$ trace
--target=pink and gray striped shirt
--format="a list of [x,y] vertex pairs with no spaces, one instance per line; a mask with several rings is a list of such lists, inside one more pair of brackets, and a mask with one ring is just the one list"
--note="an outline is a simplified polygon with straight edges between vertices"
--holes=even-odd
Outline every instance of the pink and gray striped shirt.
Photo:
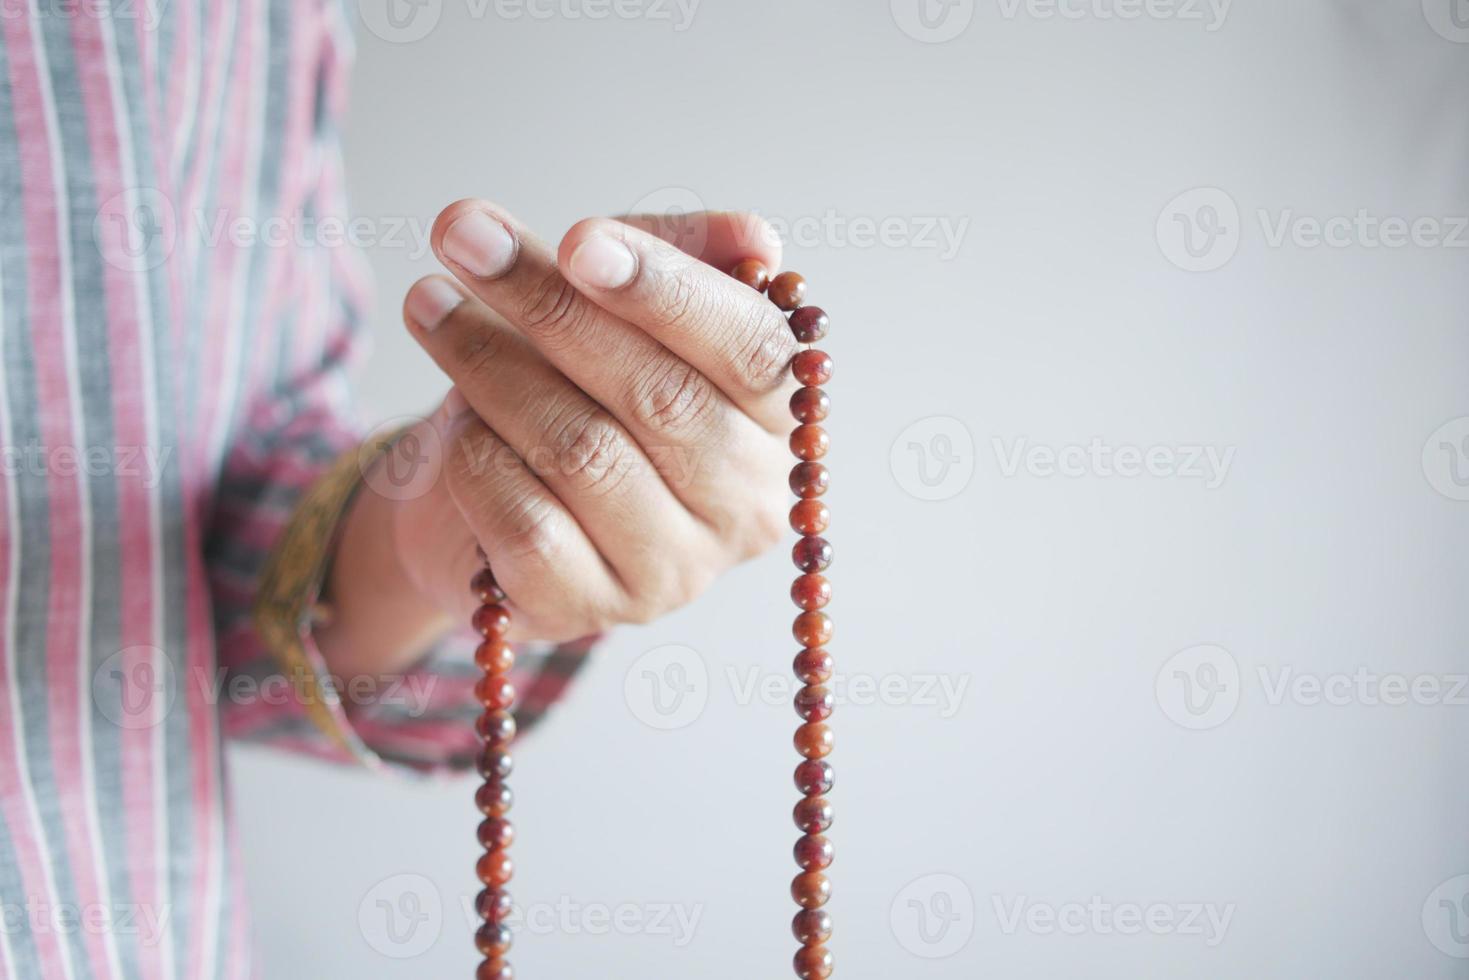
[[[0,653],[0,976],[23,978],[206,978],[251,976],[248,929],[221,765],[221,736],[239,736],[337,757],[431,769],[468,763],[470,665],[433,655],[396,692],[353,712],[355,752],[341,750],[314,729],[253,633],[249,613],[258,571],[302,490],[354,439],[344,369],[358,352],[364,281],[357,256],[311,229],[345,220],[337,132],[349,51],[347,13],[332,0],[0,0]],[[524,656],[522,726],[538,718],[582,659],[576,645]]]

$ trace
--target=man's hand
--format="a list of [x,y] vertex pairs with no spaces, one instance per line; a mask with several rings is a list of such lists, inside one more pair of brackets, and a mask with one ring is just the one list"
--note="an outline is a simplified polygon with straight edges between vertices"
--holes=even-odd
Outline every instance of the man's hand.
[[[354,661],[345,671],[381,671],[402,654],[389,648],[473,608],[467,587],[481,542],[516,611],[514,636],[549,640],[570,639],[623,622],[646,622],[693,599],[721,571],[774,545],[785,529],[789,381],[786,367],[797,346],[782,315],[766,298],[723,272],[744,257],[778,268],[781,252],[767,226],[753,215],[706,213],[690,216],[702,254],[690,256],[657,236],[659,222],[648,218],[588,219],[572,227],[555,251],[495,204],[467,199],[450,206],[435,220],[431,245],[452,276],[429,276],[411,287],[403,307],[408,328],[455,385],[433,419],[444,451],[442,475],[429,493],[397,503],[365,491],[348,522],[330,583],[339,621],[323,633]],[[375,658],[359,644],[386,648]]]

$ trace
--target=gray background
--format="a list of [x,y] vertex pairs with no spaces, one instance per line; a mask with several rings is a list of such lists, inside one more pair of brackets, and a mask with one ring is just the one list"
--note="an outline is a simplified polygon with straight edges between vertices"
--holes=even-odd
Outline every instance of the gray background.
[[[1469,554],[1469,332],[1465,328],[1469,147],[1469,5],[1455,0],[1237,0],[1223,17],[1193,0],[933,3],[926,27],[914,2],[704,0],[685,16],[664,0],[427,1],[390,26],[384,0],[364,0],[348,157],[356,208],[376,232],[368,252],[379,282],[375,357],[360,373],[367,421],[432,407],[445,383],[400,326],[401,293],[433,264],[423,239],[436,211],[466,194],[499,200],[554,240],[580,216],[686,203],[759,210],[798,232],[787,254],[834,316],[835,653],[852,685],[836,719],[835,951],[842,977],[1469,977],[1469,784],[1464,780]],[[745,688],[754,676],[783,680],[790,657],[787,559],[778,554],[736,570],[685,611],[611,637],[550,725],[520,750],[516,896],[558,919],[520,938],[514,958],[524,978],[786,976],[793,712]],[[469,977],[473,958],[464,904],[474,892],[472,784],[399,782],[236,750],[232,769],[266,977]],[[703,680],[672,731],[658,730],[646,677],[673,657]],[[1050,472],[1043,453],[1159,447],[1152,473]],[[1333,245],[1312,244],[1311,222],[1356,215],[1420,223],[1415,243],[1359,222]],[[409,891],[429,913],[412,931],[390,932],[379,899],[400,910]],[[1194,476],[1190,446],[1232,456],[1221,481]],[[691,942],[662,915],[698,915]],[[956,705],[926,687],[965,685]],[[1391,678],[1420,685],[1401,705]],[[1009,465],[1018,440],[1041,455]],[[1230,916],[1222,932],[1195,908]],[[928,226],[958,235],[954,252]]]

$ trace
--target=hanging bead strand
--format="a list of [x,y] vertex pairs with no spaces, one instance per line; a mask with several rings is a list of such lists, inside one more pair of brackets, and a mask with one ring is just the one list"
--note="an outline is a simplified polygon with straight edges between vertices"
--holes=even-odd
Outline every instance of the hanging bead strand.
[[476,980],[513,980],[513,971],[506,957],[514,936],[506,923],[514,904],[506,887],[514,868],[507,851],[515,832],[506,816],[513,799],[507,780],[513,765],[508,749],[516,734],[516,723],[510,709],[517,693],[508,678],[516,657],[505,639],[511,620],[505,594],[496,581],[482,549],[478,555],[485,564],[472,578],[471,591],[480,604],[473,615],[472,625],[482,638],[474,659],[483,672],[474,689],[483,710],[475,724],[481,743],[476,765],[484,781],[476,793],[476,803],[484,818],[478,829],[478,841],[484,849],[475,869],[483,888],[477,896],[476,909],[482,922],[476,933],[476,945],[483,958],[477,969]]
[[[832,360],[826,353],[808,346],[793,357],[790,370],[801,386],[791,397],[790,410],[796,424],[788,442],[795,461],[788,483],[797,500],[790,511],[790,527],[800,535],[791,554],[799,573],[789,592],[799,611],[793,625],[793,635],[801,647],[792,667],[801,684],[794,697],[794,707],[802,722],[795,733],[795,748],[803,758],[794,771],[795,784],[801,796],[793,811],[794,823],[802,833],[793,850],[799,870],[791,885],[791,895],[800,907],[791,925],[799,947],[793,962],[795,974],[803,980],[825,980],[833,975],[832,956],[826,945],[832,931],[831,917],[824,907],[831,893],[826,871],[833,859],[833,846],[823,834],[833,822],[833,810],[827,795],[834,785],[834,772],[827,760],[834,740],[827,721],[833,713],[834,697],[829,686],[834,665],[827,649],[834,627],[824,608],[831,599],[831,585],[822,573],[832,564],[832,545],[822,536],[829,526],[830,512],[821,499],[829,487],[829,471],[821,461],[829,449],[829,436],[820,424],[829,414],[830,401],[823,387],[832,377]],[[798,342],[809,345],[825,337],[830,319],[819,307],[803,305],[807,286],[800,274],[786,271],[770,279],[764,265],[748,259],[730,270],[734,278],[764,293],[778,308],[789,313],[789,325]]]

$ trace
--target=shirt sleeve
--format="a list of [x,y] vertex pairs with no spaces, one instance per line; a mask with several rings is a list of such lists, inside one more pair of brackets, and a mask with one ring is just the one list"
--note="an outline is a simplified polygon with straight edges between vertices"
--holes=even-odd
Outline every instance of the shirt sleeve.
[[[336,229],[349,229],[337,128],[350,45],[340,7],[328,3],[318,32],[320,52],[310,79],[295,90],[310,103],[302,137],[275,189],[274,212],[290,226],[313,231],[283,247],[278,243],[256,250],[250,261],[262,263],[271,313],[251,325],[251,356],[268,365],[241,400],[220,457],[205,552],[211,589],[221,672],[221,723],[227,736],[307,753],[335,761],[426,771],[469,767],[478,746],[472,723],[479,710],[472,689],[479,673],[468,658],[474,637],[452,637],[411,670],[361,697],[337,683],[306,630],[303,659],[288,670],[263,641],[251,614],[265,567],[296,515],[303,495],[363,438],[352,409],[348,372],[366,348],[362,319],[370,297],[362,257]],[[522,732],[534,725],[561,695],[591,645],[585,641],[558,646],[521,648],[512,679],[521,695],[515,710]]]

